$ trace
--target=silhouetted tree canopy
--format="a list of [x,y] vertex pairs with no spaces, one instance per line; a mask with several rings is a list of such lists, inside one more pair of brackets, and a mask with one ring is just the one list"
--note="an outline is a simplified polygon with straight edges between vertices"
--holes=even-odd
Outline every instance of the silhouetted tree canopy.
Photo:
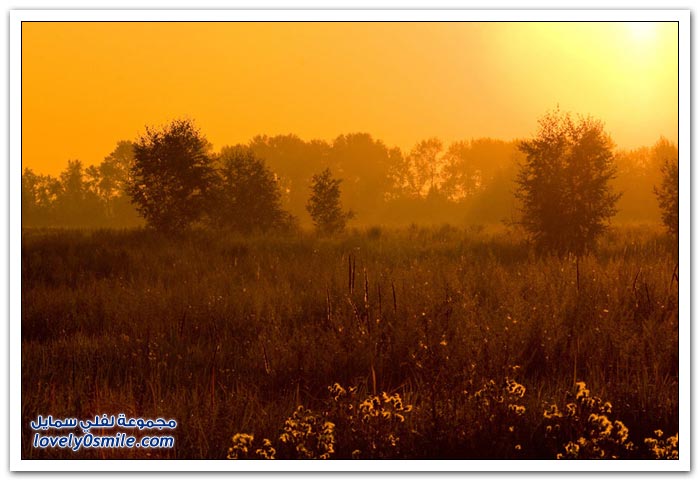
[[91,188],[86,179],[86,170],[80,160],[70,160],[66,169],[59,175],[59,187],[56,198],[56,220],[58,225],[64,225],[74,227],[83,227],[94,225],[92,220],[100,216],[102,209],[99,197]]
[[440,172],[442,161],[439,155],[443,148],[442,142],[437,138],[430,138],[419,142],[415,145],[405,160],[403,184],[408,194],[416,198],[423,197],[429,195],[435,195],[440,185]]
[[516,162],[512,161],[490,175],[476,190],[471,199],[466,197],[465,202],[467,210],[467,222],[474,224],[487,224],[499,221],[511,225],[517,214],[518,207],[517,200],[513,194],[513,186],[518,174]]
[[521,222],[540,250],[563,254],[572,253],[578,255],[593,247],[597,238],[605,229],[609,220],[616,212],[615,205],[620,195],[613,192],[610,183],[615,174],[612,140],[605,132],[601,121],[588,117],[578,117],[575,121],[568,113],[563,114],[557,110],[544,116],[539,122],[539,132],[535,138],[520,143],[519,148],[526,156],[518,175],[516,195],[522,203],[522,213]]
[[294,135],[280,135],[276,136],[256,136],[247,145],[259,159],[264,159],[267,165],[278,176],[282,195],[282,206],[295,217],[303,217],[306,212],[305,207],[308,194],[308,186],[314,173],[318,172],[329,165],[329,157],[330,145],[326,142],[318,140],[305,141]]
[[[308,188],[314,174],[328,168],[344,181],[339,201],[347,209],[362,213],[358,225],[394,225],[424,224],[491,225],[514,219],[522,198],[513,196],[519,166],[527,154],[518,148],[520,142],[486,138],[456,141],[442,148],[442,142],[435,138],[419,141],[407,155],[397,147],[389,148],[380,140],[362,132],[339,135],[330,143],[323,140],[304,140],[294,135],[258,136],[245,144],[225,148],[215,155],[200,133],[196,132],[197,141],[188,146],[173,148],[174,156],[160,155],[166,151],[166,133],[177,121],[167,127],[143,136],[142,151],[159,158],[141,166],[142,180],[149,176],[148,187],[142,181],[138,190],[144,205],[131,201],[131,186],[135,184],[135,142],[121,141],[99,164],[88,165],[75,161],[70,162],[59,176],[43,175],[26,168],[22,177],[22,226],[123,227],[143,225],[144,220],[154,227],[156,218],[175,229],[197,222],[211,221],[213,225],[249,232],[278,226],[279,215],[257,215],[255,228],[248,221],[251,215],[236,214],[237,205],[253,205],[239,199],[256,197],[255,192],[278,192],[277,201],[263,194],[256,208],[243,206],[242,210],[283,211],[284,225],[291,219],[299,219],[303,227],[311,227],[311,219],[307,215]],[[616,173],[608,185],[612,190],[623,194],[616,204],[615,222],[659,222],[663,214],[656,193],[661,193],[666,161],[678,157],[678,148],[662,138],[656,145],[615,152]],[[236,159],[225,173],[224,160],[231,156]]]
[[146,127],[146,133],[138,138],[134,146],[134,162],[131,170],[128,191],[139,212],[150,226],[159,230],[172,232],[184,229],[200,219],[207,205],[209,192],[215,182],[216,175],[209,152],[209,144],[205,138],[190,120],[176,120],[161,129]]
[[344,212],[341,205],[340,198],[341,193],[340,190],[341,179],[334,179],[330,170],[327,168],[320,173],[313,176],[311,188],[312,192],[307,204],[307,209],[318,232],[325,235],[331,235],[344,231],[347,221],[354,217],[354,213],[351,211]]
[[661,162],[661,172],[662,178],[660,186],[654,188],[661,211],[663,222],[670,234],[674,236],[678,236],[679,224],[679,179],[678,150],[665,139],[661,138],[654,148],[655,158]]
[[60,184],[58,180],[50,176],[37,174],[29,168],[25,168],[22,175],[21,194],[22,218],[22,225],[44,226],[55,225],[57,220],[55,217],[56,200],[60,192]]
[[392,189],[392,183],[389,173],[392,160],[392,152],[379,140],[366,133],[354,133],[339,136],[333,141],[329,154],[329,165],[343,177],[344,186],[341,197],[343,204],[359,211],[363,212],[363,222],[381,222],[382,208],[386,194]]
[[87,169],[88,183],[103,204],[106,221],[118,225],[132,225],[138,223],[138,215],[127,192],[131,169],[134,163],[134,144],[130,141],[119,141],[113,151],[97,166],[92,166]]
[[99,177],[99,190],[104,198],[109,199],[122,195],[126,190],[129,183],[129,178],[131,169],[134,163],[134,143],[130,141],[119,141],[114,149],[103,161],[98,167]]
[[443,156],[443,169],[441,175],[442,181],[441,190],[444,196],[454,201],[465,200],[478,194],[489,187],[494,178],[502,176],[504,170],[508,170],[515,162],[517,151],[514,142],[509,142],[488,138],[481,138],[468,141],[458,141],[451,144]]
[[216,225],[230,228],[245,233],[256,231],[267,231],[271,229],[289,229],[293,223],[292,217],[282,209],[280,186],[276,176],[268,169],[263,160],[259,158],[248,148],[237,146],[223,148],[219,157],[219,180],[216,193],[213,197],[211,216]]

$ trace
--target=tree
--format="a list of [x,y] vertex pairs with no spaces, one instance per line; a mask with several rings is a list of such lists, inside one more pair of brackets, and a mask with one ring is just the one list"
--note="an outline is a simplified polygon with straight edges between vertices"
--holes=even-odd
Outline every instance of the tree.
[[102,196],[106,199],[113,199],[123,195],[128,186],[130,172],[134,162],[134,143],[130,141],[119,141],[116,147],[102,162],[98,167],[99,175],[99,181],[98,188]]
[[439,176],[442,162],[439,155],[443,148],[442,142],[437,138],[431,138],[418,142],[414,147],[407,158],[407,187],[412,196],[417,198],[435,194],[439,187]]
[[379,222],[383,204],[387,193],[391,188],[391,180],[389,176],[390,152],[383,142],[375,139],[367,133],[353,133],[339,136],[333,141],[329,156],[330,160],[336,171],[341,173],[344,180],[343,203],[348,206],[358,209],[366,213],[363,219],[367,222]]
[[70,160],[65,170],[60,173],[58,194],[56,198],[56,208],[55,215],[57,223],[65,226],[82,227],[99,225],[103,218],[103,210],[99,199],[95,193],[90,190],[86,177],[86,170],[80,160]]
[[41,226],[54,225],[56,221],[55,217],[56,201],[60,193],[61,187],[60,182],[55,178],[49,175],[43,175],[34,173],[31,169],[26,168],[22,174],[21,187],[22,226]]
[[99,167],[100,177],[100,187],[105,195],[107,215],[112,225],[131,226],[140,224],[142,220],[131,201],[128,192],[131,170],[134,163],[134,143],[130,141],[119,141],[114,149],[102,162]]
[[327,142],[318,140],[305,141],[294,135],[279,135],[271,137],[263,136],[254,137],[247,145],[258,158],[265,159],[266,164],[278,177],[282,194],[282,206],[295,217],[301,217],[305,215],[305,206],[307,199],[307,186],[314,173],[319,171],[329,164],[329,156],[330,146]]
[[513,182],[517,175],[517,162],[501,167],[488,182],[475,193],[472,198],[462,204],[467,212],[467,219],[474,224],[496,224],[500,222],[511,223],[517,210],[517,203],[513,195]]
[[477,192],[481,182],[481,173],[479,169],[475,164],[474,160],[471,155],[471,146],[472,142],[462,141],[452,143],[444,155],[445,165],[442,174],[443,181],[442,186],[442,190],[446,197],[452,200],[460,200],[471,197]]
[[663,222],[670,234],[674,236],[678,236],[679,224],[679,179],[678,152],[676,147],[670,144],[667,140],[662,138],[657,143],[654,148],[654,157],[661,162],[661,173],[662,177],[660,187],[653,187],[661,210]]
[[256,156],[249,148],[237,146],[223,148],[219,157],[219,182],[213,202],[212,218],[217,225],[234,229],[244,233],[250,233],[256,230],[266,231],[272,229],[289,228],[293,223],[292,217],[282,209],[280,187],[277,177],[266,166],[264,161]]
[[441,174],[442,183],[440,189],[445,197],[453,201],[469,200],[489,188],[489,184],[498,177],[514,163],[514,157],[517,152],[517,147],[514,142],[509,142],[488,138],[480,138],[467,141],[458,141],[451,144],[443,156],[444,165]]
[[313,175],[311,188],[312,192],[306,207],[318,232],[326,235],[330,235],[342,232],[345,228],[347,221],[355,217],[352,211],[343,212],[340,200],[340,186],[342,179],[333,179],[330,169],[327,168],[319,174]]
[[539,250],[554,252],[561,255],[570,253],[579,255],[594,247],[596,240],[607,227],[609,220],[616,212],[615,205],[620,195],[613,192],[610,183],[615,174],[615,165],[613,161],[613,142],[604,129],[603,122],[589,117],[578,117],[575,121],[568,113],[562,114],[558,110],[544,116],[539,122],[539,132],[535,138],[521,142],[518,148],[526,155],[517,177],[516,197],[521,201],[521,223],[531,236]]
[[216,176],[208,151],[210,145],[191,120],[175,120],[161,129],[146,127],[146,133],[136,140],[133,148],[134,160],[130,173],[128,191],[139,212],[145,219],[148,225],[162,231],[172,232],[184,229],[200,219],[207,205],[210,189],[214,184]]

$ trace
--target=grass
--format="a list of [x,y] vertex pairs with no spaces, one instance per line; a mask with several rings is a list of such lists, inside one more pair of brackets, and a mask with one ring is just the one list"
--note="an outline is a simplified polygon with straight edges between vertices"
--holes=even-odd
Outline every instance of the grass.
[[[124,458],[135,457],[201,459],[226,458],[235,433],[251,433],[257,444],[267,437],[282,457],[300,453],[280,440],[285,424],[302,404],[313,420],[333,422],[335,450],[329,457],[488,458],[551,458],[574,451],[569,444],[588,432],[585,419],[563,418],[558,424],[566,435],[547,436],[545,410],[555,403],[563,413],[576,396],[578,381],[584,381],[591,394],[613,405],[609,417],[624,423],[635,449],[616,452],[622,457],[655,457],[646,440],[658,429],[671,435],[678,431],[678,327],[677,244],[652,229],[615,229],[602,240],[598,253],[577,260],[535,256],[516,234],[414,226],[408,229],[355,231],[331,240],[308,235],[246,238],[221,233],[197,232],[170,238],[145,230],[101,231],[26,230],[22,240],[22,454],[24,458]],[[29,424],[40,414],[84,419],[103,413],[178,420],[175,450],[85,450],[78,452],[33,449]],[[381,393],[396,394],[412,409],[403,423],[377,424],[349,417],[345,409]],[[355,399],[337,400],[327,389],[337,383],[343,388],[356,387]],[[508,401],[507,380],[516,380],[526,388],[524,397]],[[515,417],[509,403],[526,409]],[[578,453],[593,456],[590,443]]]

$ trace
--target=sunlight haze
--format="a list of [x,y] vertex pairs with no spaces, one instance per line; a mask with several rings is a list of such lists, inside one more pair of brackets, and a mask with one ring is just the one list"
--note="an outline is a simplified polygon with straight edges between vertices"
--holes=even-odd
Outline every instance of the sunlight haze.
[[72,158],[95,165],[113,150],[118,140],[133,140],[148,125],[159,126],[177,117],[193,118],[217,151],[224,145],[247,142],[255,135],[295,134],[304,139],[331,140],[342,133],[365,132],[407,152],[418,141],[435,136],[447,142],[484,136],[508,140],[534,135],[540,115],[555,108],[602,118],[616,145],[624,149],[651,144],[662,135],[676,142],[678,127],[678,28],[676,23],[466,23],[167,23],[25,22],[22,27],[22,166],[55,176]]

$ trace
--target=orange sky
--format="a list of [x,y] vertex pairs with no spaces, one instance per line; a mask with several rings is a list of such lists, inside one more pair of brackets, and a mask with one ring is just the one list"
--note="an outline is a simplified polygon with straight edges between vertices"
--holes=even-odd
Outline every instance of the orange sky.
[[509,139],[533,135],[538,117],[558,104],[562,110],[594,115],[604,120],[617,145],[624,148],[652,144],[661,134],[676,142],[678,106],[677,23],[149,23],[24,23],[22,27],[22,165],[43,173],[57,174],[73,158],[89,164],[98,163],[123,139],[134,139],[148,125],[160,125],[171,119],[186,116],[194,119],[217,150],[224,145],[247,141],[256,134],[296,134],[305,139],[333,139],[337,134],[363,131],[405,150],[421,139],[436,135],[447,142],[485,136]]

